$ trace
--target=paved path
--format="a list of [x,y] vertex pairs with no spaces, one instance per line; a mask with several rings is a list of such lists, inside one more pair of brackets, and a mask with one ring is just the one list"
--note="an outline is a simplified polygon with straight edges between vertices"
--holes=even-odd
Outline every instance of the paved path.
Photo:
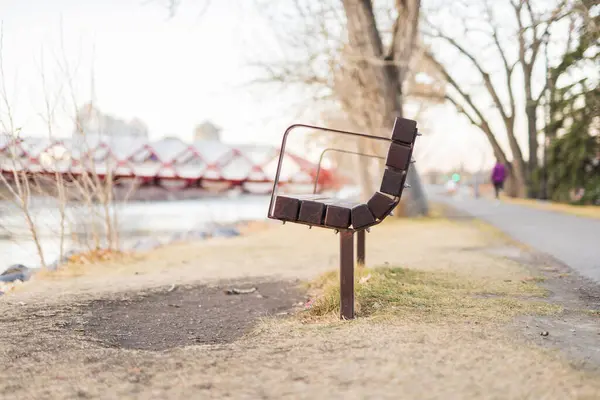
[[458,194],[454,197],[444,195],[442,187],[428,186],[427,191],[430,200],[452,206],[461,211],[488,222],[517,240],[539,251],[549,254],[573,268],[584,276],[600,282],[600,219],[585,218],[567,214],[531,208],[526,206],[505,203],[483,198],[476,199],[471,195],[464,193]]

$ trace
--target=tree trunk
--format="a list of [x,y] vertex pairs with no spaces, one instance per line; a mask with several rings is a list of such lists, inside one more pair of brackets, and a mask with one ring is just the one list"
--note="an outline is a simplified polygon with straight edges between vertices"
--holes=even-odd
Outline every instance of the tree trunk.
[[383,48],[372,7],[371,0],[342,0],[346,15],[347,21],[348,41],[353,51],[356,55],[368,60],[364,65],[365,83],[369,86],[370,92],[375,93],[382,100],[383,110],[373,110],[375,115],[379,111],[385,118],[394,117],[401,113],[402,104],[399,104],[398,87],[397,83],[391,75],[383,62],[377,64],[374,60],[384,60]]
[[533,181],[534,174],[538,167],[538,162],[537,153],[538,149],[537,130],[537,105],[532,99],[527,98],[526,113],[528,125],[529,153],[529,157],[527,173],[529,192],[529,197],[537,197],[539,188],[538,188]]
[[507,166],[509,173],[505,183],[504,192],[511,197],[526,197],[527,193],[527,183],[525,177],[525,164],[513,130],[513,119],[504,121],[508,134],[510,147],[513,154],[513,161],[509,163],[509,160],[497,141],[488,123],[484,121],[477,126],[485,133],[492,147],[495,157],[503,164]]
[[521,158],[513,157],[513,162],[510,164],[511,168],[511,176],[513,180],[514,190],[509,193],[511,196],[521,198],[526,198],[528,193],[528,188],[526,172],[526,166],[524,160]]
[[[348,40],[353,52],[368,61],[361,65],[364,74],[367,78],[365,81],[368,91],[376,94],[381,103],[374,102],[373,107],[380,108],[371,110],[374,115],[380,114],[383,120],[382,124],[387,132],[391,132],[394,119],[402,116],[402,79],[398,67],[394,68],[387,64],[372,61],[377,60],[384,61],[385,57],[381,37],[377,28],[371,0],[342,0],[347,20]],[[411,168],[407,181],[411,188],[412,193],[406,200],[405,212],[399,214],[413,215],[427,212],[427,204],[424,191],[415,168]],[[417,8],[412,14],[413,20],[402,22],[418,24],[418,0]],[[403,2],[399,2],[398,7],[404,6]],[[405,53],[401,56],[407,57],[411,54]],[[392,61],[399,61],[392,57]],[[402,61],[409,62],[408,59]]]
[[403,199],[404,206],[398,214],[410,216],[425,215],[429,214],[429,209],[425,192],[418,172],[414,165],[408,170],[407,182],[411,187],[410,189],[404,192]]
[[510,183],[508,186],[510,190],[506,189],[506,193],[513,197],[523,198],[527,197],[527,176],[526,165],[514,132],[514,119],[511,125],[507,124],[507,133],[509,141],[509,145],[513,156],[513,161],[509,164],[510,168]]
[[537,152],[538,148],[537,131],[537,111],[538,103],[533,99],[532,86],[533,65],[522,59],[524,79],[524,86],[526,103],[525,106],[525,112],[527,120],[527,130],[529,153],[526,175],[526,181],[528,189],[528,193],[526,195],[530,197],[536,197],[538,188],[534,187],[533,177],[538,165]]
[[523,174],[518,172],[518,166],[513,162],[511,163],[506,163],[508,174],[505,182],[504,191],[508,196],[513,197],[522,198],[526,197],[527,193],[527,185],[524,178]]

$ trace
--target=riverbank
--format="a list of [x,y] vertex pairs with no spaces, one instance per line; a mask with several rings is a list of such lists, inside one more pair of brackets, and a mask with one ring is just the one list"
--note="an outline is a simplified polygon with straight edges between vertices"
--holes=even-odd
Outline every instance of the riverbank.
[[186,244],[197,243],[201,241],[222,238],[232,238],[253,233],[267,228],[270,224],[265,221],[241,221],[237,223],[225,225],[213,224],[202,229],[180,232],[166,237],[161,240],[153,237],[138,240],[122,251],[111,251],[102,249],[91,251],[83,251],[79,252],[71,250],[60,260],[53,261],[46,270],[38,268],[30,268],[21,264],[12,265],[0,274],[0,296],[11,292],[33,277],[51,277],[55,278],[61,276],[65,277],[83,275],[86,269],[92,268],[96,264],[107,264],[111,263],[122,264],[132,260],[143,259],[146,252],[166,246],[185,243]]
[[[69,276],[55,275],[31,280],[13,293],[0,299],[0,317],[5,332],[0,338],[0,393],[3,398],[269,398],[398,398],[398,392],[409,398],[431,399],[498,398],[594,399],[600,397],[598,326],[598,291],[564,266],[519,246],[488,226],[472,219],[458,216],[454,218],[425,218],[410,220],[392,220],[374,228],[367,238],[367,267],[357,278],[358,299],[364,313],[355,321],[339,322],[335,303],[328,312],[317,311],[331,289],[338,260],[338,237],[329,231],[280,224],[245,236],[161,247],[127,262],[98,264]],[[395,283],[382,292],[381,284]]]
[[[241,221],[265,220],[270,197],[255,195],[241,195],[236,197],[205,198],[200,200],[186,200],[167,202],[147,202],[115,203],[115,208],[121,249],[127,251],[140,243],[150,239],[164,243],[193,232],[197,235],[211,227],[235,224]],[[40,265],[38,249],[32,240],[21,212],[9,203],[0,201],[0,208],[4,207],[5,213],[2,217],[1,233],[5,236],[0,241],[0,252],[3,256],[0,262],[0,273],[10,265],[21,264],[31,268]],[[50,264],[60,258],[61,239],[59,234],[60,216],[54,203],[40,204],[32,209],[32,216],[36,224],[36,230],[46,263]],[[103,222],[88,218],[89,210],[71,205],[66,211],[69,229],[65,233],[63,249],[76,251],[87,250],[92,241],[88,234],[103,226]]]

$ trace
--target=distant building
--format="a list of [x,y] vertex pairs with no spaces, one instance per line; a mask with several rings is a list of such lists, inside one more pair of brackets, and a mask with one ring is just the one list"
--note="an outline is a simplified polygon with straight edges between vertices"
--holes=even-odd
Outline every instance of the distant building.
[[144,122],[137,118],[127,121],[102,113],[99,109],[88,103],[83,106],[78,110],[77,117],[73,133],[73,136],[84,135],[107,137],[135,137],[148,138],[148,128]]
[[220,141],[220,135],[221,129],[210,122],[206,121],[196,126],[194,130],[194,140],[205,140]]
[[140,119],[134,117],[128,124],[129,131],[128,129],[129,136],[140,137],[148,138],[148,128],[146,124]]

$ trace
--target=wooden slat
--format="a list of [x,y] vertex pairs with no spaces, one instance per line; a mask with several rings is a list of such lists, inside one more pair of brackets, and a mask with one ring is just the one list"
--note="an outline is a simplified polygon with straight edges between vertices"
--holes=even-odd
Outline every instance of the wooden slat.
[[379,220],[383,220],[393,209],[395,207],[396,203],[393,198],[391,198],[380,192],[376,192],[367,203],[367,205],[373,216]]
[[393,141],[400,142],[411,145],[415,140],[417,132],[417,122],[413,120],[402,118],[396,118],[393,128],[391,138]]
[[323,225],[326,209],[326,204],[329,199],[325,198],[320,198],[318,199],[312,199],[302,200],[300,206],[300,210],[298,220],[299,221],[313,225]]
[[376,222],[375,218],[371,212],[366,204],[360,204],[352,208],[351,215],[351,221],[353,229],[360,229],[370,225]]
[[386,161],[386,165],[400,170],[407,170],[410,163],[412,152],[412,148],[403,144],[397,143],[391,143],[388,153]]
[[404,184],[406,179],[406,172],[402,171],[395,171],[391,169],[386,169],[384,173],[380,190],[383,193],[398,197],[401,197],[404,188]]
[[329,227],[340,228],[344,229],[350,227],[351,223],[351,211],[354,206],[358,205],[358,203],[350,202],[343,200],[332,202],[326,206],[327,207],[325,219],[324,224]]
[[274,207],[273,214],[274,218],[284,221],[296,221],[298,217],[300,202],[300,200],[296,198],[285,196],[277,196]]
[[302,200],[322,198],[324,196],[316,195],[277,195],[273,212],[273,217],[280,220],[285,221],[297,221],[299,216],[300,208],[300,204]]

